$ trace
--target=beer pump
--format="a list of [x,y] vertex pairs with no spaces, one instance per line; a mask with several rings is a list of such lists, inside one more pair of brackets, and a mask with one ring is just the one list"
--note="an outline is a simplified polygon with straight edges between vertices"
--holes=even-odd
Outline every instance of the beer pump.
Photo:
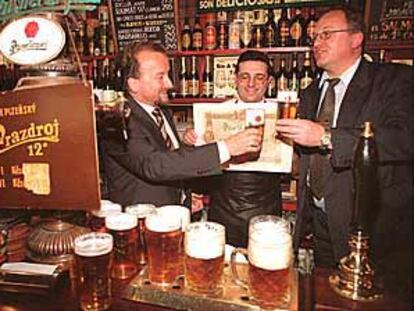
[[373,301],[382,298],[382,293],[377,281],[375,273],[369,259],[369,232],[375,223],[378,207],[377,166],[378,156],[371,122],[365,122],[363,130],[354,151],[353,167],[354,185],[354,206],[351,227],[351,232],[349,236],[348,244],[350,248],[350,254],[340,259],[339,270],[329,277],[329,281],[333,289],[340,295],[347,298],[358,301]]

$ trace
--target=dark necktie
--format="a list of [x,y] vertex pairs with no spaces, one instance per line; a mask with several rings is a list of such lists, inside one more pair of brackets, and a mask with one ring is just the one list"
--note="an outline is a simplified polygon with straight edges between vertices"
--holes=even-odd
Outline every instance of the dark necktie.
[[172,149],[172,142],[166,130],[165,124],[164,123],[164,119],[162,115],[161,111],[159,108],[155,108],[152,113],[154,115],[156,122],[157,126],[161,133],[164,140],[165,145],[167,149]]
[[[316,153],[311,155],[310,162],[310,188],[313,195],[315,197],[318,199],[322,198],[324,194],[324,188],[328,171],[329,163],[329,159],[327,154]],[[339,78],[324,80],[329,83],[329,84],[327,89],[318,114],[317,121],[322,125],[323,125],[326,131],[330,131],[332,124],[334,114],[335,102],[335,97],[334,86],[340,82]]]

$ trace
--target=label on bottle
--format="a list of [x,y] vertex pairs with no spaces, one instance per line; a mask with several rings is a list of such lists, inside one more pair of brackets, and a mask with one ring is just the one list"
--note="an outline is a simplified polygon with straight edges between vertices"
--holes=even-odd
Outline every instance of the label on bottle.
[[210,50],[215,49],[216,47],[216,36],[217,38],[216,27],[215,29],[214,25],[209,25],[206,27],[205,44],[205,49]]
[[183,33],[182,38],[182,48],[186,50],[190,49],[191,42],[191,38],[189,33],[187,32],[185,33]]
[[239,49],[240,47],[240,27],[239,23],[235,22],[232,22],[229,27],[229,49]]
[[186,96],[188,95],[188,89],[189,85],[187,80],[183,78],[180,81],[180,92],[181,96],[185,97]]
[[202,48],[202,33],[198,31],[193,33],[193,48],[197,50],[201,50]]
[[198,97],[199,95],[199,81],[197,80],[192,80],[192,88],[191,93],[193,97]]
[[280,41],[282,46],[286,45],[289,35],[289,27],[287,22],[283,21],[281,24],[280,29]]
[[270,26],[267,27],[265,31],[265,47],[271,47],[275,46],[275,36],[273,28]]
[[312,83],[313,79],[307,74],[305,74],[305,76],[301,79],[300,84],[300,89],[302,90],[304,89]]
[[287,90],[288,88],[288,80],[285,76],[281,75],[283,76],[279,77],[278,82],[278,90]]
[[302,33],[302,27],[299,21],[298,21],[294,23],[293,23],[290,29],[290,35],[292,39],[296,42],[298,42],[300,40]]
[[204,97],[212,97],[213,93],[213,82],[211,81],[204,81],[202,84],[202,93]]

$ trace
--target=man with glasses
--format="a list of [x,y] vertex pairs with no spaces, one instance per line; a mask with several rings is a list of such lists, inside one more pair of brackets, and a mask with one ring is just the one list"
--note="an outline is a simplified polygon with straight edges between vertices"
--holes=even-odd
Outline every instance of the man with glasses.
[[199,147],[191,148],[181,145],[171,116],[164,104],[168,101],[167,91],[171,88],[172,84],[168,76],[169,68],[168,56],[162,46],[150,42],[133,44],[131,51],[131,59],[132,63],[127,80],[127,106],[130,112],[128,118],[123,122],[126,140],[121,139],[118,129],[110,127],[103,127],[106,173],[109,186],[109,199],[125,206],[140,203],[151,203],[156,205],[177,204],[182,204],[182,180],[189,178],[213,175],[222,173],[221,166],[232,157],[249,152],[257,152],[260,148],[261,135],[259,129],[248,129],[232,136],[225,140]]
[[[377,265],[377,272],[384,272],[386,286],[398,284],[397,288],[403,289],[412,288],[406,292],[412,293],[413,269],[413,157],[414,153],[413,134],[413,72],[411,67],[402,65],[369,63],[362,58],[364,36],[362,19],[358,12],[342,7],[331,9],[321,16],[316,25],[313,51],[317,66],[323,70],[322,75],[305,90],[302,97],[299,114],[302,119],[294,120],[278,120],[277,125],[277,132],[296,143],[300,158],[300,177],[298,189],[298,203],[295,240],[295,248],[304,235],[307,224],[312,224],[316,266],[335,267],[341,258],[349,253],[348,236],[352,214],[354,194],[352,168],[353,151],[365,120],[373,123],[379,158],[379,188],[380,206],[372,206],[373,213],[378,213],[377,220],[370,235],[371,241],[372,258]],[[324,177],[317,179],[320,175],[314,168],[318,158],[324,161]]]
[[[275,173],[230,171],[226,171],[223,175],[208,177],[204,186],[207,185],[211,199],[211,207],[208,213],[209,220],[221,223],[226,226],[226,243],[236,246],[246,247],[248,234],[248,222],[251,217],[263,214],[281,215],[281,196],[279,175]],[[249,49],[241,54],[236,65],[236,79],[237,97],[225,103],[253,103],[266,102],[264,95],[272,78],[271,74],[272,70],[268,57],[264,53]],[[197,138],[194,130],[188,130],[183,141],[189,144],[194,144]]]

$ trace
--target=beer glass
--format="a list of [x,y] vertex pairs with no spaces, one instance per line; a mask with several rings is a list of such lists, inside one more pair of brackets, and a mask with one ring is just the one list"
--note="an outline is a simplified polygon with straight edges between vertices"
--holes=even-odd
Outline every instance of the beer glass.
[[[263,308],[269,309],[283,307],[289,304],[290,300],[290,280],[292,256],[292,239],[290,233],[288,222],[279,217],[271,215],[260,215],[252,218],[249,223],[249,227],[248,250],[236,248],[231,255],[231,261],[232,275],[237,284],[249,289],[254,301]],[[240,279],[235,262],[236,254],[239,252],[247,255],[249,263],[248,272],[248,283]]]
[[114,214],[107,216],[105,222],[106,226],[114,240],[114,261],[112,269],[111,276],[116,279],[127,279],[137,273],[138,269],[136,261],[137,224],[137,218],[133,215],[122,213]]
[[122,208],[119,204],[112,202],[108,200],[101,200],[100,210],[94,210],[91,212],[91,216],[88,223],[91,230],[95,232],[106,232],[105,221],[105,217],[111,214],[121,213],[122,212]]
[[197,222],[188,225],[185,234],[185,274],[186,286],[191,290],[203,294],[215,294],[220,288],[219,286],[222,280],[224,264],[225,232],[225,227],[220,224],[212,222]]
[[137,262],[142,265],[147,264],[147,251],[145,242],[144,233],[146,229],[145,224],[145,219],[147,216],[156,212],[156,207],[152,204],[138,204],[126,207],[126,213],[133,215],[137,217],[138,223],[137,254]]
[[97,311],[109,309],[111,304],[111,286],[110,271],[112,263],[112,259],[113,239],[111,235],[107,233],[97,233],[93,232],[77,237],[74,241],[74,247],[76,271],[76,286],[80,303],[80,308],[85,311]]
[[181,215],[162,212],[158,212],[158,208],[157,213],[149,215],[145,220],[146,231],[145,232],[145,238],[147,247],[148,261],[148,271],[149,281],[154,284],[163,286],[173,284],[180,274],[181,266],[180,267],[181,259],[182,238],[183,234],[181,227]]

